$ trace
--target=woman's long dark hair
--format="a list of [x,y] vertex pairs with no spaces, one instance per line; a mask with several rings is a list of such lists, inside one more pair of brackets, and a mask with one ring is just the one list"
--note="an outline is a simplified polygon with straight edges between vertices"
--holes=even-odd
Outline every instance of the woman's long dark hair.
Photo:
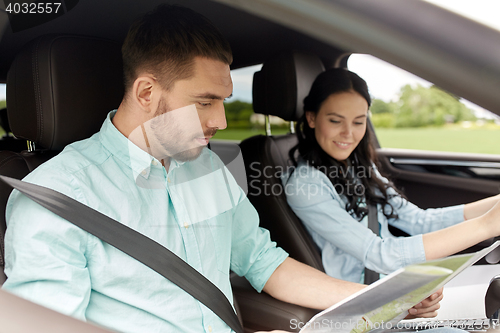
[[[330,180],[339,194],[343,194],[347,199],[346,209],[349,213],[353,214],[360,220],[368,214],[368,204],[382,204],[384,215],[388,218],[398,218],[394,208],[388,201],[391,197],[387,192],[388,187],[394,187],[392,183],[386,184],[373,173],[373,165],[379,167],[379,163],[373,143],[373,133],[367,125],[365,135],[346,161],[338,161],[330,156],[321,148],[316,139],[314,129],[309,127],[306,117],[306,112],[296,124],[296,132],[298,139],[298,144],[290,150],[289,156],[296,166],[300,157],[310,165],[324,173]],[[371,101],[366,82],[356,74],[341,68],[334,68],[321,73],[315,80],[308,95],[304,100],[304,110],[317,114],[324,101],[333,94],[344,92],[358,92],[366,101],[370,107]]]

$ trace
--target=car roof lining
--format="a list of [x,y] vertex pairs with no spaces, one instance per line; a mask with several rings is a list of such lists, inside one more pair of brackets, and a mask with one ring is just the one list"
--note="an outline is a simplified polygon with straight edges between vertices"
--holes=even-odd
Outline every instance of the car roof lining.
[[121,43],[127,34],[128,28],[135,19],[161,3],[181,4],[207,16],[221,31],[228,39],[233,50],[234,60],[231,68],[235,69],[262,63],[268,58],[277,53],[294,49],[313,50],[327,63],[332,63],[343,51],[312,38],[300,32],[295,31],[270,21],[223,4],[204,0],[172,0],[168,1],[156,0],[141,1],[125,0],[86,0],[80,2],[72,9],[65,14],[51,21],[35,27],[14,33],[8,23],[6,13],[0,13],[0,26],[5,26],[0,44],[2,55],[0,59],[0,82],[5,82],[7,72],[11,62],[22,47],[31,40],[39,36],[52,33],[61,33],[97,37],[116,41]]

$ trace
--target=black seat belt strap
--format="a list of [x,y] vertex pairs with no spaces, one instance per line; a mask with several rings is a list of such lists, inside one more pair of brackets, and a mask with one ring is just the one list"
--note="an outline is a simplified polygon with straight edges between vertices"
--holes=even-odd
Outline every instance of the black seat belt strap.
[[[370,230],[378,236],[379,234],[379,225],[377,215],[377,209],[375,205],[370,203],[369,205],[368,203],[368,226]],[[367,268],[365,268],[365,270],[364,283],[369,285],[370,284],[378,280],[380,276],[379,273],[378,273]]]
[[159,273],[205,305],[221,318],[231,329],[238,333],[244,333],[240,324],[238,318],[226,296],[210,281],[171,251],[160,244],[109,217],[63,194],[48,188],[0,175],[1,180],[49,210],[132,257]]

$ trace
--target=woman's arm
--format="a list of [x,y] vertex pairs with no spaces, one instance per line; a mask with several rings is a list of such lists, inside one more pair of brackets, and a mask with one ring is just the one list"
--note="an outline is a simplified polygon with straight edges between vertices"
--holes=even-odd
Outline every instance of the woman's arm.
[[[390,187],[386,191],[389,197],[388,202],[393,208],[398,216],[398,219],[388,219],[389,224],[406,232],[411,235],[418,235],[427,233],[442,229],[460,223],[464,221],[464,205],[459,205],[442,208],[434,208],[422,209],[398,194],[394,188]],[[380,178],[385,184],[390,182],[377,172],[376,176]],[[382,208],[388,213],[391,211],[387,205]]]
[[425,261],[425,254],[421,235],[405,238],[391,238],[383,239],[375,234],[363,224],[352,217],[345,209],[345,204],[324,174],[303,168],[285,184],[285,192],[290,206],[312,234],[319,247],[323,249],[323,261],[328,272],[333,276],[358,282],[362,271],[361,264],[375,271],[387,274],[406,265]]
[[[333,188],[324,174],[318,172],[314,173],[310,171],[292,179],[285,188],[288,202],[297,215],[309,229],[315,232],[320,237],[363,263],[367,268],[384,273],[389,273],[406,265],[442,257],[456,253],[482,241],[500,234],[500,213],[496,213],[500,208],[493,209],[486,215],[436,231],[417,236],[402,238],[391,238],[383,239],[375,235],[367,228],[351,217],[345,210],[344,205]],[[342,271],[352,269],[352,267],[344,267]]]
[[458,252],[489,238],[500,235],[500,204],[497,202],[487,213],[480,216],[450,227],[429,233],[423,235],[423,240],[425,251],[426,259],[431,260],[447,256]]
[[496,203],[500,201],[500,194],[494,196],[477,201],[464,205],[464,219],[467,220],[475,218],[480,216],[484,214],[492,208]]

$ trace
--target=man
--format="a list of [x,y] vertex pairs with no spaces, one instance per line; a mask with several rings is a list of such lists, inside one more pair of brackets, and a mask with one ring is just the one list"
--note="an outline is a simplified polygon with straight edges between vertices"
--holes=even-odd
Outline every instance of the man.
[[[206,18],[188,9],[172,6],[160,6],[132,26],[123,46],[125,82],[125,96],[118,109],[109,113],[99,133],[86,140],[69,145],[63,152],[28,175],[24,180],[52,188],[73,198],[144,234],[171,250],[218,286],[228,299],[232,301],[229,270],[246,277],[258,291],[262,290],[279,299],[309,307],[323,309],[361,289],[362,285],[337,280],[287,257],[286,253],[270,241],[268,232],[258,227],[258,215],[217,156],[204,147],[217,130],[226,128],[223,101],[233,93],[229,66],[232,60],[229,44]],[[6,274],[8,278],[4,288],[23,297],[63,313],[122,332],[230,332],[226,324],[207,308],[166,279],[123,253],[46,210],[15,191],[9,201],[7,209],[6,258]],[[412,312],[425,316],[433,315],[442,296],[438,293]]]

